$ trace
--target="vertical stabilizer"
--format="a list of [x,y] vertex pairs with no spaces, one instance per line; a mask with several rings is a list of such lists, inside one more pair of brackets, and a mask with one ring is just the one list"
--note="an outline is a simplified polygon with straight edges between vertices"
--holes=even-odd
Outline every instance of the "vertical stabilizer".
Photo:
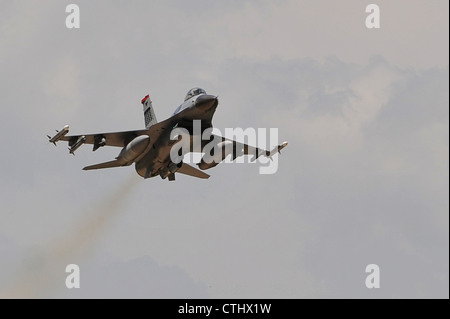
[[141,102],[143,106],[144,116],[145,122],[145,126],[147,129],[151,126],[157,123],[157,121],[150,97],[151,96],[147,95],[141,101]]

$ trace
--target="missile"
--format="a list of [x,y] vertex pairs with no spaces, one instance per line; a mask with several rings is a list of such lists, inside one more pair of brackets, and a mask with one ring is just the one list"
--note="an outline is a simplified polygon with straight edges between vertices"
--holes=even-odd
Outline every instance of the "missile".
[[49,142],[53,143],[56,147],[56,142],[58,141],[66,135],[69,131],[69,125],[65,125],[62,130],[59,131],[57,130],[56,129],[57,133],[55,136],[51,137],[48,134],[47,137],[49,138]]
[[79,147],[85,143],[86,139],[87,138],[83,135],[84,136],[79,137],[77,141],[69,148],[69,153],[73,155],[74,155],[74,153]]
[[274,156],[277,152],[280,153],[282,152],[280,151],[288,145],[288,142],[286,141],[284,142],[280,145],[279,145],[272,150],[268,156],[271,160],[273,160],[272,158],[273,154]]
[[278,153],[282,153],[280,151],[288,145],[288,143],[289,142],[285,141],[280,145],[278,147]]
[[[254,161],[262,155],[263,155],[271,160],[273,160],[273,156],[277,153],[281,153],[281,150],[285,148],[288,144],[288,142],[286,141],[281,144],[275,147],[270,151],[265,151],[258,149],[256,149],[256,152],[251,159],[251,161]],[[233,161],[237,156],[241,156],[239,155],[234,155],[233,157]]]

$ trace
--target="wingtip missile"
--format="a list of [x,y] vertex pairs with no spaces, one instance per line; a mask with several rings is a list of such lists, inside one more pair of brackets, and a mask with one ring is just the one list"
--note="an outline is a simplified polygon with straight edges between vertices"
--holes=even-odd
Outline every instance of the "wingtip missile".
[[273,160],[272,156],[276,154],[277,152],[280,153],[282,152],[280,151],[288,145],[288,142],[286,141],[284,142],[273,149],[267,157],[272,160]]
[[49,142],[53,143],[56,147],[56,142],[54,141],[52,141],[52,137],[48,135],[47,136],[49,140]]
[[285,141],[280,145],[278,147],[278,152],[281,153],[280,151],[288,145],[288,143],[289,142]]
[[49,138],[49,142],[53,143],[56,147],[56,142],[60,140],[67,134],[68,134],[69,130],[69,125],[65,125],[60,131],[56,130],[57,134],[55,136],[51,137],[48,135],[46,136]]

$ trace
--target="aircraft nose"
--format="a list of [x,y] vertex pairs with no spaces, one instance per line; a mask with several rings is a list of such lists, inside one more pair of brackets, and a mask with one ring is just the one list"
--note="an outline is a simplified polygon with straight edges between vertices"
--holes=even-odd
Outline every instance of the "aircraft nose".
[[206,110],[207,110],[214,106],[217,106],[218,101],[217,96],[209,95],[208,95],[204,94],[206,95],[201,95],[197,97],[195,104],[195,106],[201,109]]

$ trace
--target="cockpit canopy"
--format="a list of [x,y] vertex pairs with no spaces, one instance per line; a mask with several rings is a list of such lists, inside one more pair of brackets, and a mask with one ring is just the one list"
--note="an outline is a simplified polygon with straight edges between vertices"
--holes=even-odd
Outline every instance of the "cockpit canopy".
[[197,87],[198,88],[193,88],[188,91],[184,100],[185,101],[186,101],[191,98],[198,95],[202,94],[206,94],[206,91],[202,89]]

